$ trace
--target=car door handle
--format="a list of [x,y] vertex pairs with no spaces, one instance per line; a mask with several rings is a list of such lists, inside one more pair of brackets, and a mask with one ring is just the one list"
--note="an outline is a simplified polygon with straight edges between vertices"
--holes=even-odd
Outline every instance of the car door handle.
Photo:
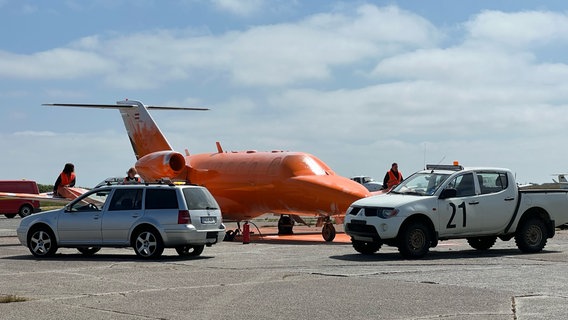
[[505,198],[504,201],[512,201],[516,198],[512,197],[508,197],[510,198]]
[[479,201],[473,201],[469,202],[470,205],[474,205],[479,204]]

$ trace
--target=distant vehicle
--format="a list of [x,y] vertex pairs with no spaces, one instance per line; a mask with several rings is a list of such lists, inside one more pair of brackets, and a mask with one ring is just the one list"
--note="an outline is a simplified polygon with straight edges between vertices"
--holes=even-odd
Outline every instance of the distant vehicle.
[[383,244],[396,247],[404,258],[420,258],[426,255],[431,247],[436,247],[439,241],[465,238],[471,247],[478,250],[486,250],[492,247],[498,238],[504,241],[514,238],[517,246],[523,253],[538,253],[545,247],[548,238],[553,238],[556,228],[568,222],[568,190],[558,189],[519,189],[510,170],[494,168],[464,168],[460,166],[429,165],[426,170],[417,172],[405,180],[388,193],[355,201],[347,212],[344,224],[345,233],[351,236],[352,245],[356,251],[365,254],[372,254],[378,251]]
[[[14,218],[18,213],[22,218],[40,211],[40,202],[36,200],[21,199],[0,200],[0,214],[4,214],[8,218]],[[39,189],[35,181],[27,180],[2,180],[0,183],[0,192],[13,193],[39,194]]]
[[372,178],[368,176],[355,176],[350,179],[361,184],[367,188],[370,192],[378,191],[382,189],[382,183],[376,181]]
[[103,247],[133,247],[136,254],[142,258],[157,258],[162,255],[164,248],[174,248],[180,256],[199,256],[203,251],[205,246],[211,246],[222,240],[226,232],[218,204],[206,188],[192,185],[154,185],[137,184],[107,186],[91,190],[80,196],[61,209],[44,212],[24,218],[17,229],[17,234],[20,241],[35,257],[45,257],[54,255],[59,247],[67,247],[76,248],[85,255],[93,255]]

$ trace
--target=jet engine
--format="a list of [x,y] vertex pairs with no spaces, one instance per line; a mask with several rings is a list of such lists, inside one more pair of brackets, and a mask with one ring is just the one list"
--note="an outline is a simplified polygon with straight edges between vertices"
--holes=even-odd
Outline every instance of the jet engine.
[[160,151],[151,153],[144,156],[136,162],[135,166],[139,174],[144,180],[146,182],[154,182],[163,178],[168,178],[173,180],[177,178],[185,179],[185,176],[180,175],[186,167],[186,162],[184,156],[180,153],[174,151],[169,150],[165,151]]

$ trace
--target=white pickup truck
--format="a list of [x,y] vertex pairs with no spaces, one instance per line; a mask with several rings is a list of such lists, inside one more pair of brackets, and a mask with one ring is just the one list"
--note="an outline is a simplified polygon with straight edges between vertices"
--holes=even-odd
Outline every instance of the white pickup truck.
[[350,237],[355,250],[363,254],[372,254],[378,251],[383,244],[396,247],[404,258],[420,258],[426,255],[431,247],[436,247],[439,241],[451,239],[465,238],[473,249],[487,250],[495,244],[497,237],[506,242],[514,237],[517,246],[522,252],[529,253],[541,252],[549,238],[555,235],[555,228],[568,222],[568,190],[556,189],[541,190],[537,189],[520,190],[515,182],[513,174],[508,169],[490,168],[464,168],[459,165],[428,165],[426,170],[416,172],[386,194],[369,197],[354,202],[347,211],[344,222],[344,230]]

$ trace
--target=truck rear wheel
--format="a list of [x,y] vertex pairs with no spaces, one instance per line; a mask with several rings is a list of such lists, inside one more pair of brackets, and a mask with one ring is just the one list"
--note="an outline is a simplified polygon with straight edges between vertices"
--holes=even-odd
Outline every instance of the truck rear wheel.
[[403,230],[400,231],[398,242],[398,250],[403,257],[409,259],[415,259],[424,257],[428,253],[431,243],[431,234],[429,228],[418,220],[405,226]]
[[372,242],[367,242],[363,241],[353,240],[352,243],[353,248],[358,252],[362,254],[370,255],[375,253],[376,252],[381,248],[381,244],[380,243]]
[[545,223],[541,219],[535,218],[530,218],[525,221],[517,230],[515,236],[515,240],[518,247],[522,252],[527,253],[534,253],[542,251],[547,242],[547,231]]
[[495,244],[497,237],[493,236],[486,236],[484,237],[473,237],[467,238],[468,244],[473,248],[477,250],[487,250],[489,249]]

